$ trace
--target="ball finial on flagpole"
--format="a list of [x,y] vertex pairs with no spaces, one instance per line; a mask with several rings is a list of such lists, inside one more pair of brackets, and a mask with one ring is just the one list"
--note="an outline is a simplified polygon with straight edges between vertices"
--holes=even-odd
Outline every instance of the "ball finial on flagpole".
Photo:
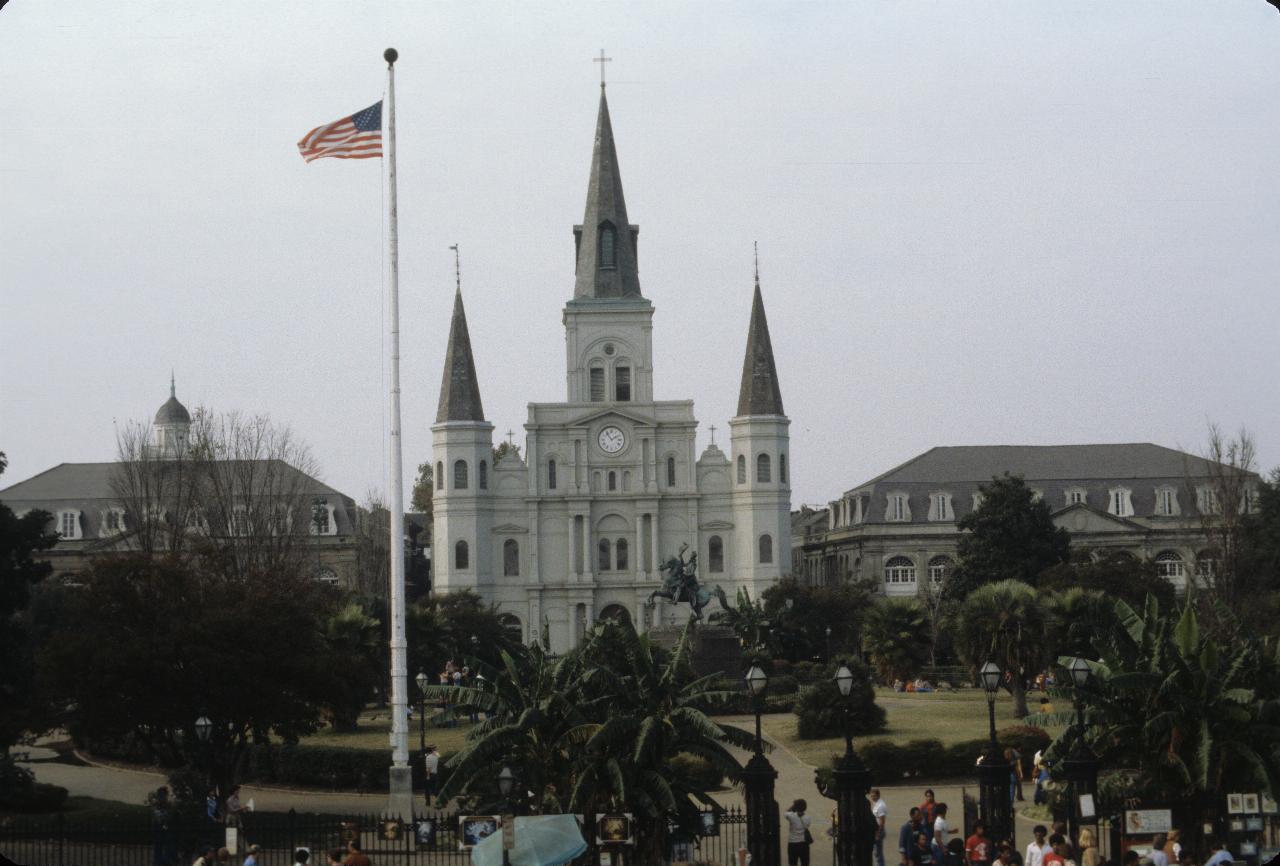
[[387,48],[384,52],[384,59],[387,61],[388,65],[393,65],[398,58],[398,52],[393,48]]

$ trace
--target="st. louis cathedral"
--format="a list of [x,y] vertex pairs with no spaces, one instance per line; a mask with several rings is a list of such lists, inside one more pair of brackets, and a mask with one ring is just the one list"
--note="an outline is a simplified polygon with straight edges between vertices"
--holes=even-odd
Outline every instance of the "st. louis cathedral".
[[510,627],[519,627],[526,641],[545,638],[555,653],[574,647],[595,619],[627,615],[642,629],[673,622],[688,614],[660,601],[648,606],[650,593],[661,585],[659,566],[687,546],[686,559],[696,552],[700,581],[721,586],[731,599],[741,587],[755,598],[790,570],[789,419],[785,416],[758,279],[755,286],[736,417],[730,420],[730,454],[711,444],[699,457],[695,450],[696,419],[692,400],[655,400],[652,345],[653,304],[642,295],[638,272],[637,227],[628,221],[607,101],[602,87],[584,219],[574,230],[576,274],[573,296],[565,305],[567,392],[564,402],[529,404],[524,458],[510,454],[493,466],[493,426],[485,418],[461,294],[455,299],[433,439],[435,591],[474,590],[498,607]]

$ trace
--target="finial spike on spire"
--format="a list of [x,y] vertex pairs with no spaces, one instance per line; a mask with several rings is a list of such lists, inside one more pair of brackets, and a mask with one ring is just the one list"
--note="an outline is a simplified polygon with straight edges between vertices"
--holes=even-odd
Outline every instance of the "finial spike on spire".
[[459,244],[456,243],[448,248],[455,252],[455,270],[456,290],[459,295],[460,293],[460,259]]
[[173,368],[171,368],[171,398],[176,398],[176,381]]
[[758,241],[753,241],[754,261],[754,273],[755,283],[758,288],[759,285],[759,273],[758,250]]

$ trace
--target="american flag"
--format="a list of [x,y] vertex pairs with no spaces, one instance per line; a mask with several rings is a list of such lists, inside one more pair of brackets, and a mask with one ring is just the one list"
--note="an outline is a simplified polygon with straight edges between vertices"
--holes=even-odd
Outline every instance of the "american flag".
[[313,129],[298,142],[298,149],[306,162],[325,157],[352,159],[382,157],[382,134],[381,127],[382,101],[370,107],[337,121]]

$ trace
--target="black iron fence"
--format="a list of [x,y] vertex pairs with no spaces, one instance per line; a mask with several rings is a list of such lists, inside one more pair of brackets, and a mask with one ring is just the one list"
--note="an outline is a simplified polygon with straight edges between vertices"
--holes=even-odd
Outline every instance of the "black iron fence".
[[[470,852],[462,846],[461,814],[450,812],[426,812],[407,820],[382,818],[375,815],[326,815],[293,812],[283,813],[249,813],[232,834],[216,823],[175,823],[157,827],[146,816],[124,817],[105,823],[78,822],[73,813],[48,816],[0,816],[0,854],[23,866],[186,866],[205,848],[229,847],[234,840],[236,852],[229,862],[241,864],[250,844],[259,846],[259,866],[290,866],[296,848],[309,848],[313,865],[326,863],[323,852],[345,848],[348,842],[356,839],[378,866],[463,866],[470,863]],[[745,845],[745,812],[738,807],[704,812],[703,833],[686,838],[673,833],[667,845],[668,861],[730,866],[736,862],[736,851]],[[630,848],[605,844],[593,845],[575,866],[631,866]]]

